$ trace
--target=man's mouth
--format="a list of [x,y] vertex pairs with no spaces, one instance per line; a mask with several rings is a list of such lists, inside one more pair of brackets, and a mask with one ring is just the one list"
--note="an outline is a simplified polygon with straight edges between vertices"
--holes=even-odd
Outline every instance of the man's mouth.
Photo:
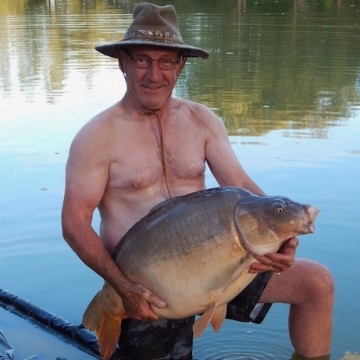
[[153,85],[149,85],[145,84],[142,86],[146,89],[151,90],[157,90],[163,87],[161,86],[163,85],[155,85],[157,86]]

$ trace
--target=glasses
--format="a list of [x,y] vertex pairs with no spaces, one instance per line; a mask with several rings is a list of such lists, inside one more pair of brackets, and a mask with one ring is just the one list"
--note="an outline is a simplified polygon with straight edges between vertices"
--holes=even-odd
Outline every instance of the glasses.
[[131,60],[133,65],[138,68],[149,68],[151,65],[153,61],[157,61],[158,65],[159,68],[163,70],[171,70],[175,69],[180,60],[181,57],[179,56],[175,59],[168,57],[164,57],[157,59],[152,59],[151,57],[144,55],[139,55],[131,56],[125,49],[124,51],[130,59]]

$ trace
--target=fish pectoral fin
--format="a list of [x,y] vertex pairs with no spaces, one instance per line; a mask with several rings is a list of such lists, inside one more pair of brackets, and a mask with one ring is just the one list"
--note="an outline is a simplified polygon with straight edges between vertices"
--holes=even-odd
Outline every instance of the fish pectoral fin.
[[203,332],[206,328],[212,319],[217,308],[217,303],[213,303],[195,322],[193,326],[193,330],[194,334],[195,337],[199,337]]
[[227,309],[227,305],[226,303],[217,307],[217,308],[211,320],[211,324],[215,332],[218,332],[220,329],[223,323],[226,316]]
[[244,270],[247,269],[249,261],[248,263],[247,259],[248,260],[252,257],[253,257],[251,253],[248,253],[241,261],[239,265],[232,274],[228,280],[225,284],[223,290],[224,293],[229,287],[231,285],[235,282]]

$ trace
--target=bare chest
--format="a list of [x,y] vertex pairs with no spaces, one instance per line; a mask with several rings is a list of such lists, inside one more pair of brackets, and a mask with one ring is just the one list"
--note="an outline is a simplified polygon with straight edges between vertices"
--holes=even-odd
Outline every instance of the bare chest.
[[164,136],[162,143],[159,137],[155,136],[139,136],[132,142],[128,139],[125,146],[120,146],[116,148],[116,156],[110,167],[110,178],[109,185],[113,188],[127,190],[148,188],[163,182],[165,176],[169,183],[177,186],[203,178],[205,169],[205,156],[204,151],[205,145],[201,138],[196,139],[191,136],[176,136],[173,133],[172,136]]

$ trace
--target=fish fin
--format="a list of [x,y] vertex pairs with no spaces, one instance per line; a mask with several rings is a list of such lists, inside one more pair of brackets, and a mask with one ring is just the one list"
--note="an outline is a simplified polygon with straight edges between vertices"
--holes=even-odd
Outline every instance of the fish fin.
[[217,308],[217,303],[213,303],[195,322],[193,326],[193,330],[194,334],[195,337],[199,337],[203,332],[206,328],[212,319],[213,316]]
[[104,311],[101,301],[99,298],[100,294],[100,290],[94,297],[89,304],[83,315],[82,323],[84,327],[91,331],[96,331],[97,327],[100,322],[102,311]]
[[110,314],[106,312],[102,312],[101,319],[97,329],[96,336],[98,340],[100,355],[103,360],[107,360],[110,359],[119,339],[121,331],[121,327],[122,317],[114,317]]
[[121,324],[122,320],[128,317],[123,307],[121,299],[112,287],[106,282],[103,289],[95,295],[85,311],[82,322],[85,328],[89,329],[91,331],[96,331],[96,336],[98,340],[99,347],[101,358],[104,360],[109,360],[115,348],[119,338],[121,330]]
[[224,292],[236,281],[241,274],[248,266],[248,261],[246,261],[252,257],[252,255],[251,253],[247,253],[246,255],[241,261],[239,265],[232,274],[224,286],[223,291]]
[[215,332],[218,332],[220,329],[224,321],[226,315],[227,309],[227,305],[226,303],[217,307],[217,308],[211,320],[211,324]]

